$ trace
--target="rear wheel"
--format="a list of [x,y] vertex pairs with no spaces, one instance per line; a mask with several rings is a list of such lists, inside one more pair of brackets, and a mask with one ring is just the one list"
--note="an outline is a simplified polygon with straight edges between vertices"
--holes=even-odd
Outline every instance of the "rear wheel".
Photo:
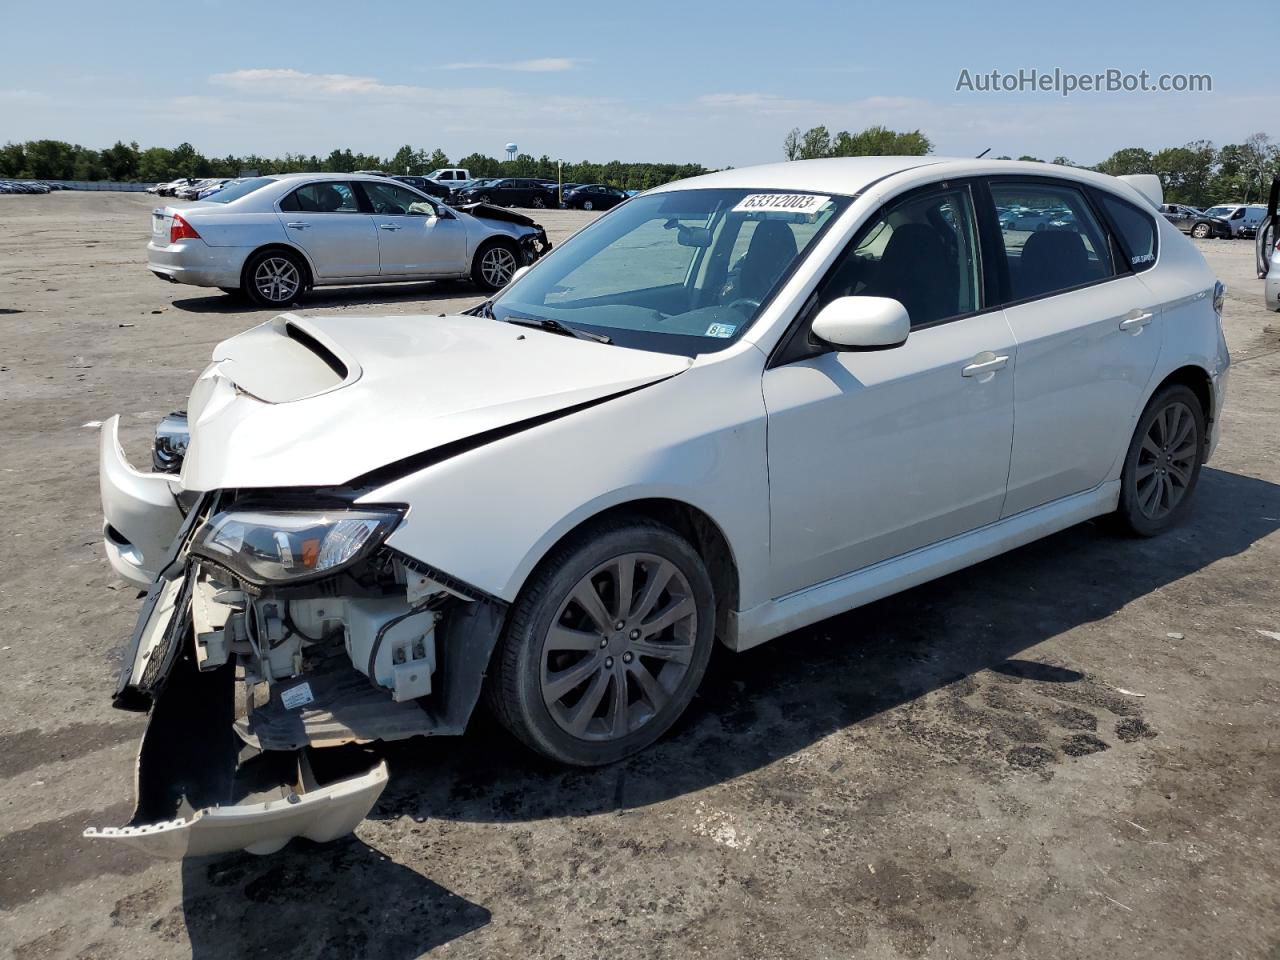
[[519,259],[515,247],[502,241],[490,241],[480,247],[474,259],[471,274],[476,285],[487,291],[499,290],[508,284],[519,265]]
[[514,603],[488,686],[488,700],[502,723],[531,749],[560,762],[588,767],[613,762],[645,748],[666,732],[689,705],[705,671],[714,637],[715,602],[709,574],[694,548],[671,529],[652,521],[636,519],[604,525],[559,547],[542,565]]
[[1206,435],[1205,416],[1197,395],[1185,385],[1175,384],[1164,388],[1151,399],[1139,421],[1127,453],[1121,479],[1121,493],[1117,516],[1128,530],[1140,536],[1154,536],[1172,527],[1182,519],[1189,507],[1203,461]]
[[244,271],[245,281],[243,289],[252,301],[262,306],[275,307],[287,305],[295,301],[305,290],[307,274],[305,265],[297,255],[284,250],[267,250],[253,256],[247,264]]

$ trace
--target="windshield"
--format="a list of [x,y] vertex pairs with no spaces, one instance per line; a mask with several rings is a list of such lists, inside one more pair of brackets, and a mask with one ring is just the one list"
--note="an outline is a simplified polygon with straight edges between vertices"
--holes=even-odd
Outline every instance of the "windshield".
[[603,334],[622,345],[690,355],[722,349],[743,333],[829,224],[849,204],[849,198],[805,193],[764,192],[741,189],[700,189],[648,194],[630,200],[580,232],[492,301],[496,319],[548,319]]
[[1211,208],[1205,212],[1205,215],[1215,217],[1227,217],[1233,212],[1233,208],[1223,206]]
[[237,182],[229,183],[221,189],[205,198],[208,202],[227,203],[236,200],[265,186],[270,183],[274,182],[273,178],[267,177],[258,177]]

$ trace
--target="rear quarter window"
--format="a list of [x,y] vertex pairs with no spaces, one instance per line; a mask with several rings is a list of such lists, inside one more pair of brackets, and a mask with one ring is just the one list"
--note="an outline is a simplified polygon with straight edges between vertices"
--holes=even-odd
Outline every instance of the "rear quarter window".
[[1098,197],[1105,214],[1118,234],[1123,249],[1133,271],[1140,272],[1149,269],[1155,264],[1158,253],[1158,233],[1154,220],[1133,204],[1100,190]]

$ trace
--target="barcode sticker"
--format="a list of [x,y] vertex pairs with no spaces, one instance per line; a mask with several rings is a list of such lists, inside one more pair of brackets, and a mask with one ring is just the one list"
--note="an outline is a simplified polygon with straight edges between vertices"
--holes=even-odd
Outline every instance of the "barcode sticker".
[[305,682],[281,692],[281,703],[287,709],[292,710],[301,707],[314,701],[314,696],[308,683]]

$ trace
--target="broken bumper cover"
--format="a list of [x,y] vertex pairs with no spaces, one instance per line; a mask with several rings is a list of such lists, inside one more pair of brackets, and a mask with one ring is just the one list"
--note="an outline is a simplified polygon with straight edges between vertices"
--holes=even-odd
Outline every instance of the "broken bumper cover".
[[352,832],[371,810],[389,779],[384,761],[365,774],[325,785],[301,794],[292,791],[277,799],[225,807],[216,806],[196,810],[189,818],[123,827],[88,828],[85,837],[120,842],[161,858],[177,859],[189,856],[202,856],[243,850],[256,854],[269,854],[282,848],[290,840],[299,836],[317,842],[328,842]]
[[119,415],[110,418],[102,425],[100,440],[99,482],[104,518],[103,536],[107,559],[116,573],[130,583],[144,587],[154,581],[183,521],[183,515],[175,496],[174,475],[140,472],[130,465],[118,440]]
[[[134,660],[126,665],[121,689],[149,694],[152,706],[138,755],[135,779],[137,802],[133,816],[125,826],[86,829],[85,837],[126,844],[158,857],[179,858],[245,850],[259,855],[274,852],[297,836],[324,843],[350,833],[371,810],[389,779],[383,762],[353,776],[318,775],[313,751],[262,752],[244,744],[234,732],[235,680],[231,666],[201,673],[190,648],[190,600],[185,576],[159,582],[149,596],[134,639]],[[342,765],[350,767],[350,756],[344,755]]]

